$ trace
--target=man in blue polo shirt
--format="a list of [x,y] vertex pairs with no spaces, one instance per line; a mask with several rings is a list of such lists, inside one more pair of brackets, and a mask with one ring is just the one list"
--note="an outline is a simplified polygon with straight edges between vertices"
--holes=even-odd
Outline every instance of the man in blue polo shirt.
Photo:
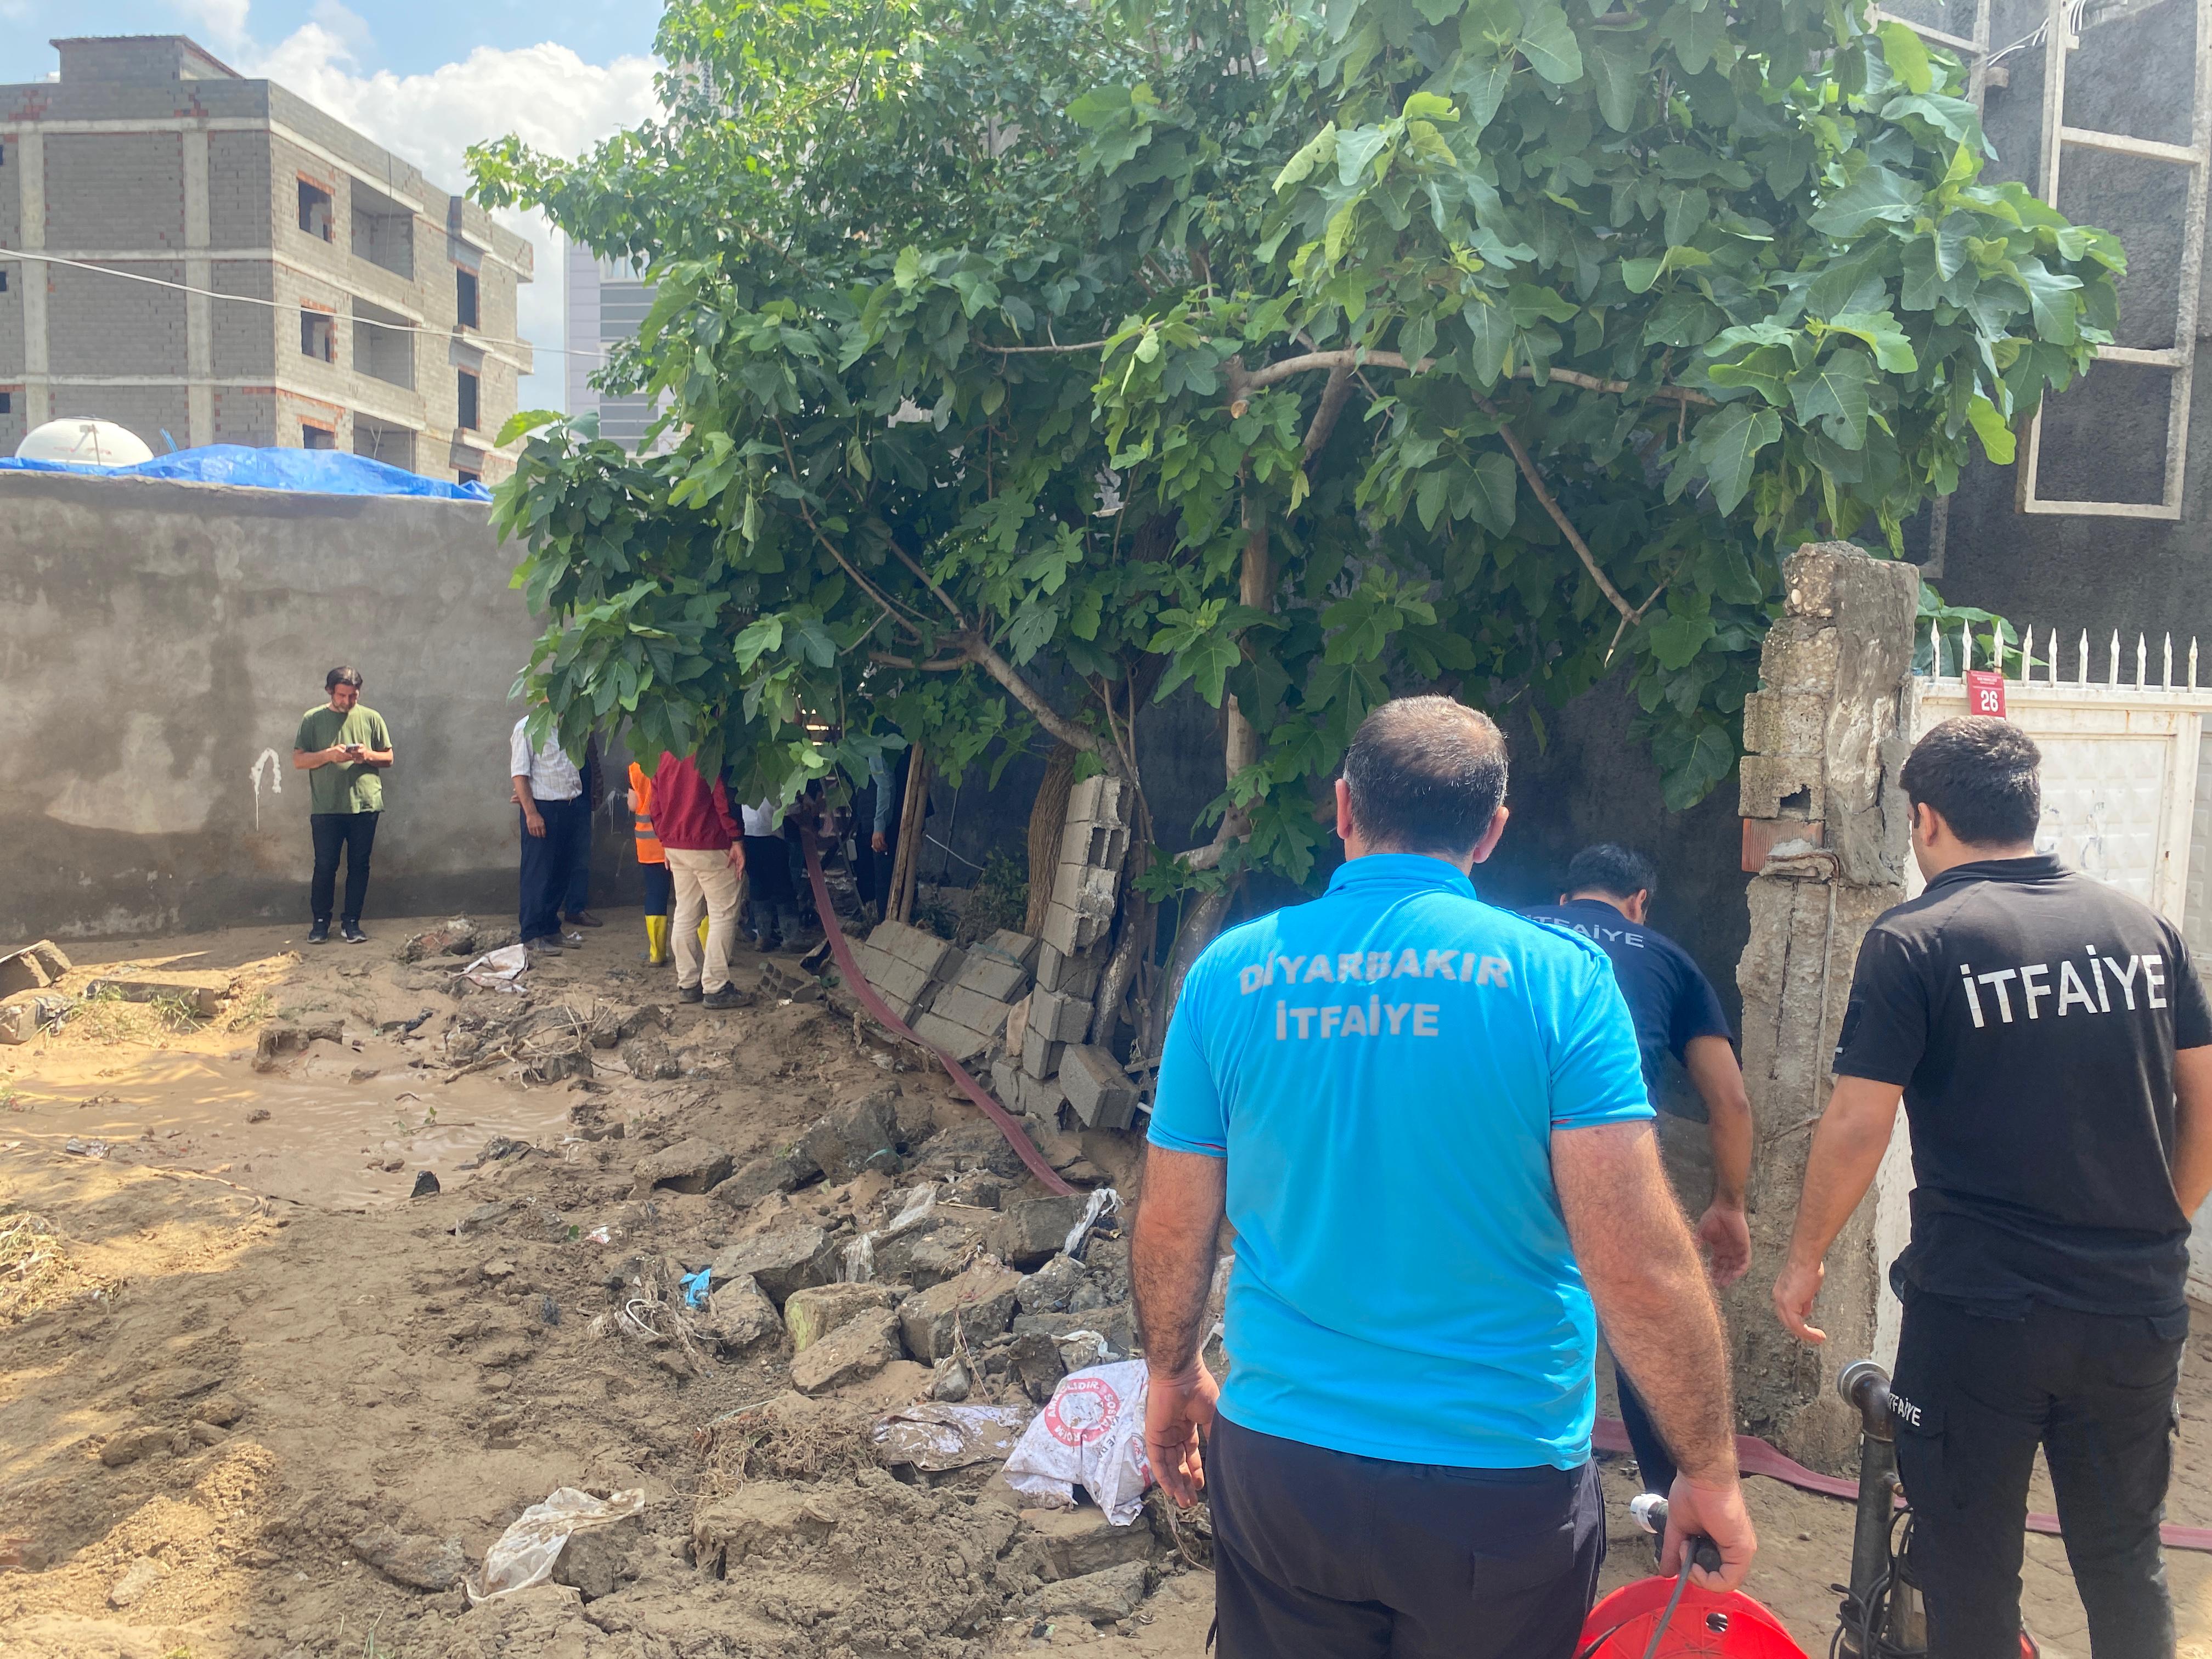
[[[1443,697],[1385,703],[1359,728],[1336,791],[1346,860],[1324,896],[1225,933],[1190,970],[1164,1053],[1133,1262],[1150,1381],[1146,1448],[1162,1484],[1185,1503],[1202,1483],[1212,1502],[1221,1659],[1324,1655],[1332,1659],[1567,1659],[1591,1603],[1605,1546],[1601,1502],[1589,1457],[1596,1313],[1680,1461],[1666,1559],[1676,1565],[1686,1530],[1714,1537],[1725,1567],[1699,1583],[1739,1583],[1756,1546],[1737,1485],[1727,1358],[1716,1306],[1657,1159],[1633,1029],[1605,957],[1593,944],[1481,903],[1468,878],[1504,829],[1505,750],[1491,720]],[[1231,1379],[1222,1393],[1197,1355],[1224,1212],[1237,1240],[1225,1314]]]

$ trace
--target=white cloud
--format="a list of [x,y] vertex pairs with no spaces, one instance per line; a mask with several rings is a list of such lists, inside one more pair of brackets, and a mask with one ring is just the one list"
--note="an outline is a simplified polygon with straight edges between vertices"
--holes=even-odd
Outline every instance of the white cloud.
[[[359,73],[357,54],[368,45],[368,26],[337,0],[320,0],[313,20],[271,49],[240,49],[232,60],[243,74],[271,79],[419,167],[439,187],[459,192],[467,183],[463,155],[467,146],[513,132],[536,148],[570,157],[658,110],[653,80],[659,64],[649,56],[625,55],[601,66],[587,63],[566,46],[550,43],[512,51],[478,46],[465,58],[424,74]],[[561,252],[557,236],[540,213],[501,210],[495,216],[534,244],[536,281],[521,291],[520,333],[538,347],[536,373],[522,383],[522,407],[559,407],[562,400]],[[236,4],[242,26],[246,0],[196,0],[203,8]]]
[[233,50],[246,43],[250,0],[173,0],[177,9],[201,27],[219,51]]

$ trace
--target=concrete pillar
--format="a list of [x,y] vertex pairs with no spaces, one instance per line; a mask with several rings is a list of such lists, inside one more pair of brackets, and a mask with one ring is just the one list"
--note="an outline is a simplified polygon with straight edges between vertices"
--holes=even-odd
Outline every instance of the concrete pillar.
[[1743,1062],[1757,1135],[1750,1193],[1753,1271],[1727,1297],[1735,1353],[1739,1410],[1746,1426],[1814,1468],[1842,1468],[1856,1453],[1856,1428],[1831,1386],[1841,1364],[1875,1352],[1880,1293],[1873,1200],[1863,1206],[1831,1251],[1817,1319],[1831,1337],[1826,1349],[1807,1349],[1784,1333],[1771,1312],[1769,1291],[1787,1247],[1813,1127],[1827,1102],[1830,1064],[1862,936],[1878,915],[1903,899],[1909,843],[1905,805],[1894,781],[1904,757],[1918,577],[1913,566],[1874,558],[1845,543],[1802,548],[1786,562],[1787,607],[1762,647],[1761,690],[1747,700],[1741,793],[1746,866],[1759,871],[1750,887],[1751,937],[1737,970],[1743,1002]]
[[210,247],[209,133],[204,127],[186,130],[180,135],[185,216],[185,283],[192,291],[185,295],[187,369],[187,447],[199,447],[213,442],[212,362],[211,264],[206,254]]
[[[49,266],[40,261],[24,260],[21,267],[25,420],[27,432],[52,419],[48,322]],[[20,128],[16,145],[21,247],[26,252],[38,252],[46,246],[46,222],[43,132],[34,125]]]

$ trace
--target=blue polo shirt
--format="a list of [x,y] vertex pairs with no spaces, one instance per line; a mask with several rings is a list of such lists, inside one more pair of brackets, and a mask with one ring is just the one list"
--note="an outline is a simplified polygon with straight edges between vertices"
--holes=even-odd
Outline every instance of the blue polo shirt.
[[1282,909],[1222,935],[1190,970],[1166,1041],[1149,1140],[1167,1150],[1226,1158],[1226,1211],[1237,1238],[1225,1321],[1231,1363],[1221,1409],[1243,1427],[1307,1443],[1383,1460],[1471,1468],[1577,1467],[1587,1460],[1594,1413],[1595,1312],[1571,1251],[1551,1173],[1551,1132],[1650,1118],[1635,1031],[1606,956],[1591,942],[1482,902],[1465,874],[1437,858],[1381,854],[1346,862],[1321,900]]

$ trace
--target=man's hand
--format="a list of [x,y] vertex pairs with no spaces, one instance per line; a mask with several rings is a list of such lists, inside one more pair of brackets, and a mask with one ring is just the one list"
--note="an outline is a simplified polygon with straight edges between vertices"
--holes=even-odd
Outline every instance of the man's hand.
[[742,876],[745,866],[744,848],[740,842],[733,842],[726,851],[726,859],[733,873]]
[[1202,1361],[1195,1359],[1181,1373],[1172,1376],[1152,1375],[1148,1380],[1145,1435],[1146,1451],[1156,1479],[1176,1504],[1187,1507],[1197,1501],[1204,1486],[1201,1436],[1210,1436],[1217,1413],[1219,1387]]
[[1711,1276],[1717,1287],[1726,1288],[1742,1277],[1749,1267],[1750,1244],[1746,1212],[1741,1204],[1730,1205],[1717,1200],[1707,1209],[1693,1231],[1698,1243],[1709,1254]]
[[1798,1340],[1814,1345],[1824,1344],[1827,1340],[1825,1332],[1809,1323],[1812,1309],[1824,1279],[1824,1264],[1817,1260],[1807,1265],[1792,1257],[1777,1279],[1772,1290],[1773,1306],[1783,1325]]
[[546,826],[541,814],[534,811],[526,810],[525,821],[527,832],[532,838],[544,838],[546,834]]
[[884,832],[877,831],[872,835],[871,843],[872,850],[878,854],[885,854],[889,849],[888,837]]
[[1680,1572],[1687,1538],[1697,1534],[1711,1539],[1721,1554],[1723,1566],[1718,1575],[1693,1565],[1691,1578],[1702,1588],[1712,1590],[1735,1590],[1741,1586],[1758,1547],[1754,1528],[1746,1510],[1739,1481],[1732,1477],[1723,1482],[1697,1481],[1686,1475],[1678,1475],[1669,1494],[1668,1526],[1662,1553],[1661,1569],[1666,1575]]

